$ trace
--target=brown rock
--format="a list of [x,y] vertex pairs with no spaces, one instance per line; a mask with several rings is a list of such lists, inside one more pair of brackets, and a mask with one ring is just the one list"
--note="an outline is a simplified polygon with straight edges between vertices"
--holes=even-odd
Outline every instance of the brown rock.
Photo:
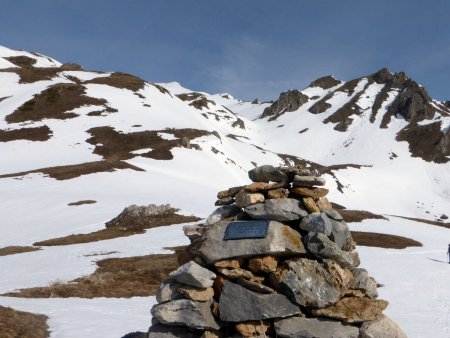
[[267,198],[270,199],[278,199],[287,198],[289,194],[289,190],[284,188],[278,188],[280,189],[271,190],[267,192]]
[[235,197],[235,205],[240,208],[242,208],[258,203],[264,202],[265,199],[263,194],[259,193],[249,193],[243,190],[242,189]]
[[245,187],[243,186],[237,186],[239,187],[235,187],[229,188],[230,189],[224,191],[220,191],[217,195],[218,200],[219,199],[223,199],[231,197],[231,198],[233,197]]
[[270,325],[269,323],[265,323],[261,321],[250,321],[252,322],[247,322],[236,324],[236,329],[240,334],[243,337],[263,337],[267,331],[269,329]]
[[[351,257],[352,255],[353,264],[355,267],[359,266],[361,262],[360,261],[359,253],[357,251],[353,251],[351,252],[350,253]],[[345,247],[344,249],[346,249]],[[354,249],[354,246],[353,247]]]
[[248,265],[249,263],[249,269],[253,272],[255,273],[260,272],[272,272],[276,271],[276,270],[278,263],[276,259],[272,256],[265,256],[263,257],[258,257],[250,259]]
[[214,316],[218,318],[220,317],[219,304],[218,302],[214,301],[213,302],[211,306],[211,311]]
[[225,280],[225,278],[219,275],[218,275],[215,280],[213,286],[213,288],[215,296],[219,296],[221,294],[223,283]]
[[182,293],[185,297],[194,301],[205,302],[210,301],[214,294],[214,291],[212,287],[204,289],[186,286],[184,286],[179,288],[178,289],[177,291]]
[[217,268],[236,269],[240,268],[241,265],[240,264],[239,260],[235,259],[231,259],[233,260],[226,260],[215,262],[214,265]]
[[353,279],[353,275],[351,271],[342,267],[336,262],[332,260],[324,260],[323,263],[325,267],[332,277],[334,282],[332,283],[337,287],[342,290],[347,290],[349,287]]
[[363,291],[359,290],[350,289],[345,292],[344,297],[352,297],[363,298],[367,297]]
[[317,199],[318,198],[326,196],[328,194],[329,190],[324,188],[314,188],[299,187],[291,189],[291,192],[302,197],[309,197]]
[[313,310],[313,314],[316,316],[322,316],[337,319],[349,323],[357,323],[375,320],[381,316],[383,310],[388,306],[388,302],[384,300],[374,300],[366,298],[350,297],[343,298],[333,305],[325,308]]
[[331,209],[332,207],[331,203],[329,201],[326,197],[322,197],[318,199],[316,203],[317,206],[322,212],[327,209]]
[[254,279],[254,276],[250,271],[240,268],[233,269],[217,268],[218,272],[229,279],[237,279],[241,278],[250,280]]
[[217,333],[210,331],[204,331],[200,338],[220,338],[220,337]]
[[314,199],[310,197],[305,197],[304,199],[303,197],[303,202],[306,208],[309,213],[320,212],[320,209],[319,209],[314,201]]
[[256,182],[251,184],[244,187],[244,190],[251,193],[264,192],[266,192],[277,189],[284,188],[288,185],[287,184],[283,182],[265,183],[267,182]]

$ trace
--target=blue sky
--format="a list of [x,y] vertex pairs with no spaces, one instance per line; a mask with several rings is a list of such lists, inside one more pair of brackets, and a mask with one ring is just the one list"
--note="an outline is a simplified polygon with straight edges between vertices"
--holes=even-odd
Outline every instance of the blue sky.
[[11,48],[37,51],[55,58],[62,62],[77,62],[87,69],[130,72],[152,82],[178,81],[188,88],[210,92],[228,92],[241,99],[275,99],[282,90],[303,88],[316,78],[330,74],[344,81],[372,73],[385,66],[392,71],[403,71],[425,87],[435,99],[450,100],[450,1],[382,0],[373,1],[321,0],[226,0],[131,0],[127,1],[107,0],[19,0],[0,0],[0,44]]

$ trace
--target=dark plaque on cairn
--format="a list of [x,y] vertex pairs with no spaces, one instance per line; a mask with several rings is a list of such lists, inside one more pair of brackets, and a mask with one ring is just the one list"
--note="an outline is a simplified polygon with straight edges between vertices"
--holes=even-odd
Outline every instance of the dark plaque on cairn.
[[269,222],[268,220],[251,220],[249,221],[242,221],[230,222],[227,227],[224,236],[224,240],[249,239],[266,238],[268,230]]

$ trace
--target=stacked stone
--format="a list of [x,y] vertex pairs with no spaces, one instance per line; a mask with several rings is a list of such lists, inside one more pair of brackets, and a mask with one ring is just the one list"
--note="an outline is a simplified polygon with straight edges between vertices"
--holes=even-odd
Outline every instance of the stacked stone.
[[[402,338],[407,337],[397,325],[381,313],[388,305],[387,301],[377,299],[377,283],[366,270],[358,267],[360,262],[349,230],[341,215],[334,209],[326,197],[328,190],[324,188],[325,180],[306,168],[262,166],[249,171],[249,177],[254,183],[219,192],[216,204],[221,206],[207,218],[205,224],[185,227],[184,232],[192,241],[188,249],[193,259],[170,274],[169,279],[163,282],[157,294],[157,304],[151,310],[154,322],[149,331],[149,338],[190,337],[214,338],[221,337],[372,338]],[[229,240],[224,239],[227,227],[231,221],[268,220],[267,235],[263,238],[245,238]]]

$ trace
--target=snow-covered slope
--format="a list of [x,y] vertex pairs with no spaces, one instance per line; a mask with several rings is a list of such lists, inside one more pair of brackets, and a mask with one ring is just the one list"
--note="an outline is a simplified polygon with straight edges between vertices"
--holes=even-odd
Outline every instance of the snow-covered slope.
[[[248,182],[247,171],[257,165],[306,163],[320,169],[327,177],[331,200],[352,209],[361,209],[378,213],[435,220],[450,212],[450,104],[432,100],[423,88],[401,73],[392,74],[387,70],[346,82],[327,77],[316,80],[308,88],[284,93],[273,103],[253,103],[240,101],[227,94],[195,93],[177,83],[153,84],[127,74],[86,71],[74,64],[62,65],[53,59],[31,53],[15,51],[0,46],[0,207],[2,216],[0,246],[29,245],[37,241],[78,233],[87,233],[104,228],[104,224],[130,204],[169,203],[185,213],[205,217],[212,211],[217,191]],[[407,302],[404,290],[413,288],[421,279],[422,275],[413,276],[414,264],[406,265],[405,260],[410,257],[430,276],[438,276],[440,280],[450,278],[450,271],[440,271],[429,258],[437,259],[446,248],[441,248],[450,232],[446,229],[390,217],[388,222],[359,224],[357,229],[399,234],[421,241],[425,247],[415,250],[393,250],[360,248],[364,265],[382,282],[386,280],[386,295],[391,302],[390,313],[405,329],[410,337],[423,337],[423,332],[434,332],[434,337],[446,337],[450,324],[436,313],[437,324],[424,315],[429,308],[441,308],[447,311],[450,294],[441,290],[438,298],[426,293],[420,300],[428,303],[419,309]],[[5,271],[0,282],[0,293],[25,287],[42,286],[58,280],[65,281],[93,272],[95,268],[93,253],[119,251],[102,257],[121,257],[166,252],[163,248],[187,244],[179,226],[149,230],[146,234],[87,244],[45,248],[36,252],[0,257],[0,270]],[[74,330],[68,313],[52,311],[64,307],[64,300],[27,300],[2,297],[0,304],[49,314],[53,337],[94,337],[96,330],[86,321],[86,331]],[[134,314],[124,326],[110,326],[109,336],[124,335],[137,318],[144,318],[138,329],[144,330],[149,321],[148,312],[153,301],[149,298],[146,312],[142,314],[144,299],[120,300],[120,306]],[[117,303],[106,301],[71,300],[70,304],[78,314],[91,307],[96,314]],[[411,277],[398,288],[389,273],[398,274],[399,284],[405,272]],[[95,204],[72,206],[67,204],[82,200],[95,200]],[[433,235],[437,238],[438,248],[432,245]],[[413,312],[416,318],[412,324],[408,319]],[[105,315],[99,323],[108,323]]]

